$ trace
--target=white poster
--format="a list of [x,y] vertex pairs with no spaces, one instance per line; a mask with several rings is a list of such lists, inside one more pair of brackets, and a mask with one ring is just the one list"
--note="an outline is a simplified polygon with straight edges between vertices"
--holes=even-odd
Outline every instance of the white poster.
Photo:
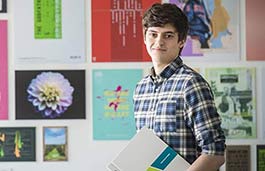
[[13,6],[14,12],[14,50],[15,62],[16,64],[33,62],[34,63],[48,63],[52,62],[65,63],[79,63],[85,61],[85,15],[84,11],[85,7],[84,0],[67,1],[61,0],[14,0]]
[[256,138],[256,89],[255,68],[241,67],[243,68],[206,68],[206,77],[211,87],[215,97],[215,101],[218,112],[222,118],[222,127],[224,131],[227,138],[235,139],[244,138]]

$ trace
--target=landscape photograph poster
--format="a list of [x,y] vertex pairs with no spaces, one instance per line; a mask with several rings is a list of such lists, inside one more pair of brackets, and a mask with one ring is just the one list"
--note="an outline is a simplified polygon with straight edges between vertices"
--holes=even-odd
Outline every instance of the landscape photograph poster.
[[169,0],[169,2],[175,4],[181,8],[186,15],[188,19],[189,25],[189,30],[187,40],[182,52],[182,56],[187,58],[184,60],[214,61],[218,60],[227,61],[240,61],[240,0],[202,0],[198,1],[190,0]]
[[7,48],[8,50],[7,35],[8,35],[7,28],[8,23],[7,20],[0,20],[0,62],[0,104],[0,120],[4,120],[8,119],[8,67]]
[[113,70],[107,69],[93,69],[93,86],[92,90],[93,94],[93,138],[96,140],[129,140],[136,132],[135,122],[134,118],[133,109],[133,95],[134,89],[137,83],[142,77],[142,70],[138,69],[117,69]]
[[14,58],[15,64],[34,63],[80,63],[85,62],[85,13],[84,8],[85,10],[84,0],[67,1],[61,0],[34,0],[28,1],[14,0],[13,6],[14,12],[13,18],[14,30]]
[[36,161],[36,152],[35,127],[0,127],[0,162],[4,162],[8,161],[10,162],[25,161]]
[[67,135],[67,127],[63,126],[58,126],[56,127],[43,127],[43,140],[44,148],[43,152],[44,152],[43,156],[43,160],[46,161],[67,161],[68,159],[68,154]]
[[15,73],[15,97],[16,106],[15,104],[16,119],[85,119],[86,116],[85,109],[86,104],[85,99],[85,70],[16,70]]
[[124,1],[116,0],[107,1],[99,0],[91,0],[92,12],[92,62],[136,62],[151,61],[149,56],[148,56],[144,46],[141,19],[142,19],[143,11],[149,7],[156,2],[161,2],[161,0],[122,0]]
[[229,68],[206,68],[205,76],[208,81],[213,92],[215,97],[215,101],[218,113],[219,113],[222,119],[222,127],[224,131],[227,138],[231,139],[235,139],[256,138],[257,131],[256,116],[256,69],[253,67],[234,67]]

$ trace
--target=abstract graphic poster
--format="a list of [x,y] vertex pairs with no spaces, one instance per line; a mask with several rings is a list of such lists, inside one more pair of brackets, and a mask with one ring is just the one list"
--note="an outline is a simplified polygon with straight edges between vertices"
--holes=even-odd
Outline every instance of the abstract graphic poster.
[[0,62],[0,85],[0,120],[3,120],[8,118],[8,72],[7,53],[7,21],[5,20],[0,20]]
[[200,1],[188,0],[185,1],[181,0],[169,0],[170,4],[171,3],[177,4],[184,12],[187,15],[190,27],[186,43],[181,56],[190,57],[185,59],[190,60],[196,60],[194,59],[210,61],[208,60],[217,61],[215,60],[229,61],[233,60],[236,61],[240,59],[240,19],[240,0],[229,1],[231,0],[204,0]]
[[67,127],[44,127],[43,130],[43,139],[44,149],[43,160],[46,161],[67,161],[68,157],[67,151],[68,153],[67,138]]
[[247,60],[265,60],[265,48],[264,44],[265,40],[265,31],[264,33],[265,27],[264,23],[265,13],[264,14],[265,1],[263,0],[246,0],[246,56]]
[[227,138],[236,139],[252,138],[256,138],[256,92],[255,68],[249,68],[206,68],[206,77],[211,87],[215,97],[215,101],[218,112],[222,118],[222,126],[225,132]]
[[257,145],[257,171],[265,171],[265,144],[261,145]]
[[14,12],[14,55],[16,64],[27,63],[78,63],[85,62],[85,13],[84,8],[85,10],[84,0],[67,1],[61,0],[36,0],[28,1],[14,0],[13,6]]
[[7,0],[0,0],[0,13],[6,13],[7,11]]
[[35,150],[36,152],[35,145],[36,147],[35,132],[35,128],[33,127],[0,127],[0,161],[14,161],[12,162],[19,161],[36,161],[36,157]]
[[135,69],[127,70],[123,69],[117,70],[109,70],[93,70],[93,132],[93,136],[95,140],[129,140],[135,133],[135,123],[133,111],[133,92],[137,82],[142,78],[142,70]]
[[15,74],[16,114],[16,119],[85,119],[85,70],[37,70],[35,71],[16,71]]
[[123,0],[125,1],[115,0],[106,1],[98,0],[92,0],[92,62],[133,62],[150,61],[150,59],[145,51],[145,47],[143,41],[143,37],[141,21],[143,11],[154,3],[157,2],[162,2],[158,0]]
[[248,145],[228,145],[226,148],[226,171],[251,171],[251,161],[250,150],[250,146]]

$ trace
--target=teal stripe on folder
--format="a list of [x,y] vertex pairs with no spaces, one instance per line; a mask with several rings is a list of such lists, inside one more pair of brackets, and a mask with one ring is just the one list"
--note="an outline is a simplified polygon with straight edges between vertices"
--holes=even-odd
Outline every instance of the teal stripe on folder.
[[153,163],[151,166],[158,169],[163,170],[167,167],[172,160],[177,156],[177,154],[172,148],[168,147],[167,147],[159,156]]

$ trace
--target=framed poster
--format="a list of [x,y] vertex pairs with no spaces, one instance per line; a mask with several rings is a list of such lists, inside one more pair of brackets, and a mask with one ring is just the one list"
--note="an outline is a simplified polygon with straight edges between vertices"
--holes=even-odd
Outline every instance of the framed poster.
[[36,71],[30,70],[32,71],[15,71],[15,75],[16,113],[16,119],[85,119],[86,115],[85,110],[85,70],[34,70]]
[[257,152],[256,150],[257,156],[257,171],[265,171],[265,144],[261,145],[257,145],[256,148],[257,146]]
[[0,62],[0,104],[0,120],[3,120],[8,119],[8,61],[7,54],[8,46],[7,37],[8,31],[7,24],[8,24],[7,20],[0,20]]
[[6,13],[7,11],[7,0],[0,0],[0,13]]
[[226,171],[251,171],[251,160],[250,149],[250,145],[227,145],[226,148]]
[[141,22],[143,10],[144,10],[156,2],[161,2],[161,0],[126,0],[122,1],[118,0],[105,1],[99,0],[92,0],[92,62],[136,62],[151,61],[150,57],[147,54],[144,44],[143,39],[142,26]]
[[84,11],[85,7],[84,0],[67,1],[61,0],[32,0],[28,1],[14,0],[13,4],[14,18],[13,20],[14,24],[14,58],[15,64],[26,63],[80,63],[85,62],[85,24]]
[[218,112],[222,118],[222,127],[225,132],[226,137],[231,139],[235,139],[256,138],[256,98],[256,80],[255,75],[256,69],[248,67],[234,68],[206,68],[205,76],[209,83],[211,87],[215,97],[215,101]]
[[265,59],[265,55],[264,57],[265,51],[264,45],[265,39],[265,34],[264,29],[265,31],[264,19],[265,15],[264,11],[265,1],[261,0],[246,0],[246,6],[245,4],[246,10],[246,59],[250,61],[264,61]]
[[43,127],[43,143],[44,147],[43,152],[43,160],[46,161],[67,161],[68,159],[68,145],[67,141],[68,141],[67,131],[67,127],[65,126],[58,126],[56,127]]
[[0,162],[10,161],[14,162],[19,161],[36,161],[36,152],[35,127],[0,127]]
[[182,56],[187,60],[210,61],[236,61],[240,60],[240,0],[203,0],[199,1],[189,0],[169,0],[169,2],[178,5],[184,12],[187,16],[189,23],[190,28],[188,34],[187,40],[184,48],[182,52]]
[[138,69],[120,69],[112,70],[108,69],[102,70],[93,70],[93,138],[96,140],[129,140],[136,132],[135,122],[134,118],[133,109],[133,92],[137,82],[142,78],[142,70]]

